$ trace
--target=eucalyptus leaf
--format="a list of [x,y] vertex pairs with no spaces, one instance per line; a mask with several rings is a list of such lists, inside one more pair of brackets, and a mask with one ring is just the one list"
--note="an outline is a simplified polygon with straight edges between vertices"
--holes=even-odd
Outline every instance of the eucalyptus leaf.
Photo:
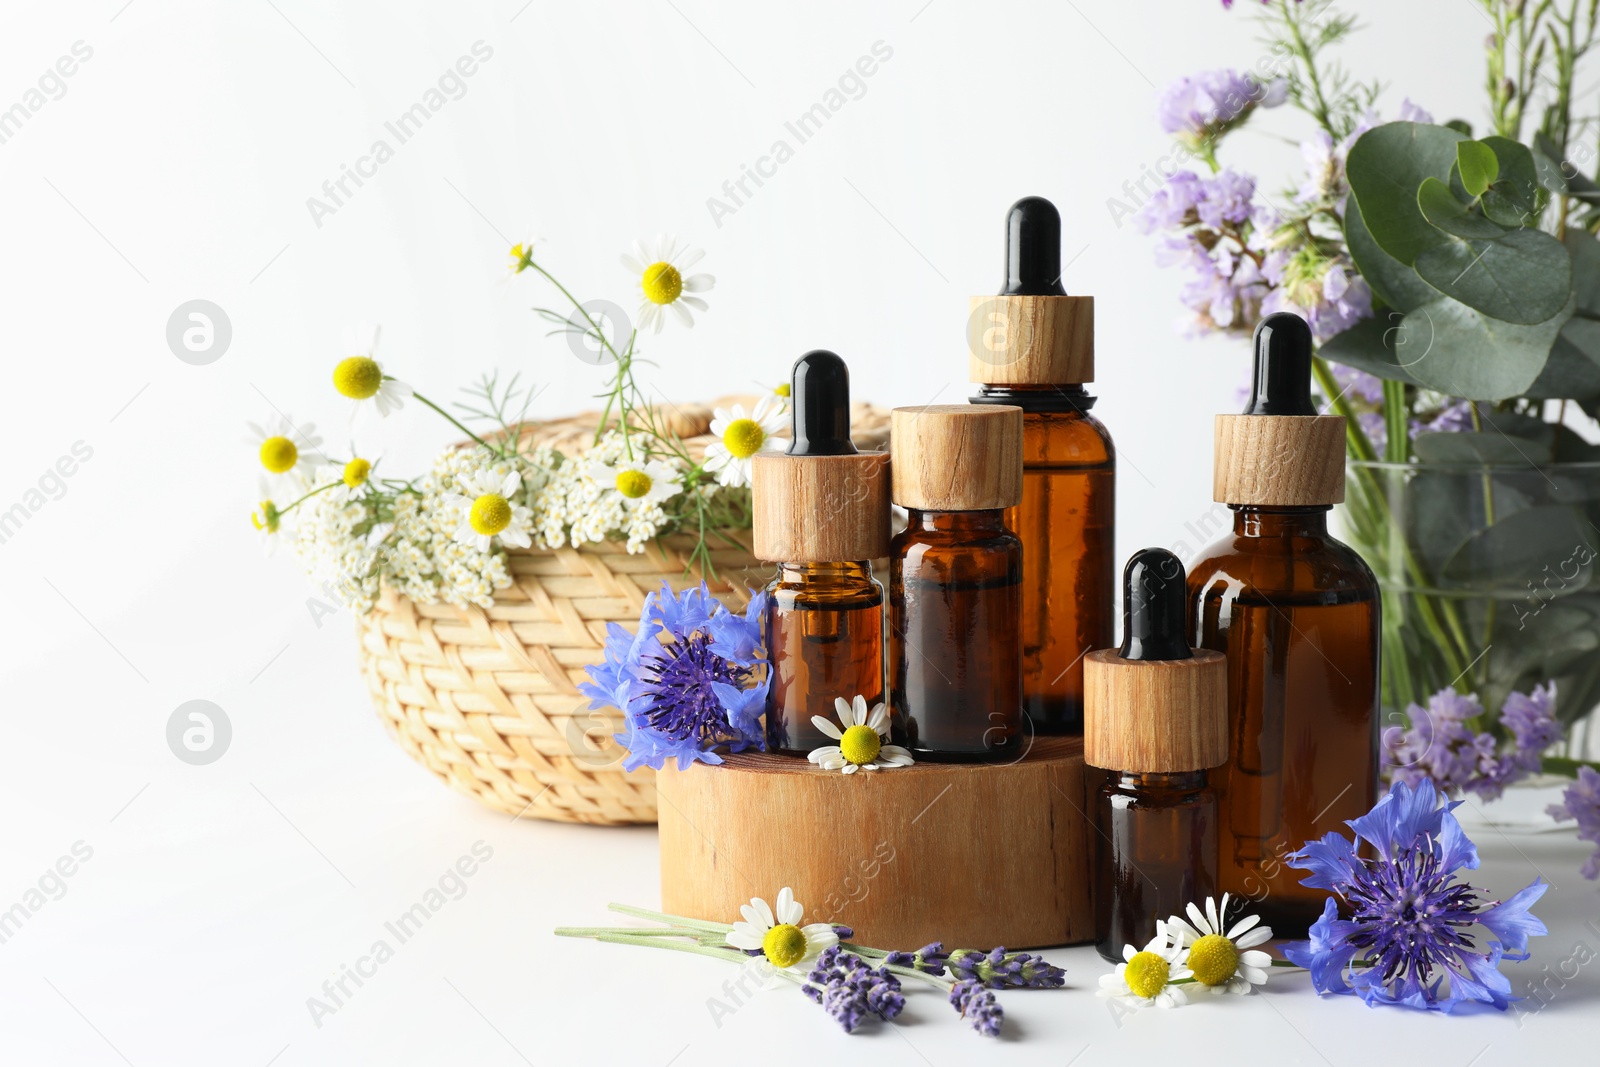
[[1538,379],[1523,394],[1535,399],[1584,399],[1600,395],[1600,322],[1574,317],[1565,324],[1551,350],[1549,358]]
[[1499,177],[1499,161],[1493,149],[1485,143],[1471,140],[1464,140],[1457,143],[1457,161],[1463,186],[1471,197],[1480,197]]
[[1413,268],[1389,255],[1372,238],[1356,201],[1352,197],[1347,199],[1344,220],[1344,231],[1347,247],[1359,271],[1377,297],[1391,307],[1403,312],[1409,312],[1435,299],[1438,292],[1417,276]]
[[1446,581],[1463,582],[1470,580],[1482,591],[1522,591],[1529,581],[1539,582],[1544,576],[1543,568],[1557,565],[1571,556],[1576,546],[1591,545],[1592,530],[1581,510],[1564,506],[1538,506],[1514,513],[1469,537],[1444,566],[1442,574]]
[[1519,439],[1495,432],[1426,432],[1416,435],[1414,448],[1419,460],[1426,464],[1513,465],[1530,467],[1549,462],[1552,456],[1549,446],[1530,439]]
[[1600,317],[1600,241],[1583,229],[1568,228],[1564,243],[1571,259],[1572,285],[1577,302],[1577,314],[1586,312]]
[[1532,225],[1540,202],[1540,186],[1534,156],[1528,147],[1508,138],[1494,136],[1483,139],[1481,143],[1495,154],[1498,176],[1492,180],[1490,189],[1484,194],[1486,203],[1492,198],[1500,198],[1528,213],[1528,216],[1507,224],[1516,227]]
[[[1417,274],[1437,290],[1488,316],[1503,322],[1529,326],[1545,322],[1560,312],[1571,293],[1571,261],[1561,242],[1539,230],[1527,229],[1506,232],[1495,240],[1450,239],[1418,254],[1415,264]],[[1429,201],[1449,192],[1439,183],[1422,189],[1434,189]]]
[[1430,177],[1447,183],[1456,160],[1456,144],[1465,139],[1459,132],[1440,126],[1406,122],[1382,124],[1363,133],[1352,147],[1345,167],[1352,194],[1376,243],[1391,256],[1410,266],[1421,251],[1438,243],[1443,237],[1423,216],[1417,205],[1417,189]]
[[1532,156],[1539,185],[1552,193],[1564,194],[1569,192],[1569,181],[1561,162],[1561,154],[1543,133],[1535,135]]
[[1403,318],[1397,335],[1388,342],[1394,350],[1405,354],[1402,364],[1418,383],[1446,394],[1472,400],[1498,401],[1520,395],[1537,380],[1548,358],[1551,347],[1571,312],[1571,302],[1548,321],[1530,326],[1518,325],[1494,319],[1450,298],[1442,296]]
[[1415,380],[1404,367],[1402,352],[1395,342],[1403,342],[1405,332],[1399,328],[1403,316],[1397,311],[1377,311],[1373,317],[1361,321],[1322,343],[1318,353],[1325,359],[1363,371],[1383,379],[1415,384]]
[[1492,240],[1506,236],[1509,230],[1472,211],[1452,193],[1449,184],[1431,177],[1424,180],[1418,189],[1417,198],[1419,210],[1431,225],[1454,237]]

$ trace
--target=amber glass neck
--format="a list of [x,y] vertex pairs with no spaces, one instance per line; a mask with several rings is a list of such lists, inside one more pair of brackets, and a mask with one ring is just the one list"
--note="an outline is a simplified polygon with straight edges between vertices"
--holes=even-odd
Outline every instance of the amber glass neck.
[[1301,536],[1326,536],[1328,505],[1301,507],[1263,507],[1239,505],[1230,505],[1234,511],[1234,533],[1239,536],[1270,538]]
[[993,533],[1006,531],[1003,509],[992,509],[968,511],[927,511],[909,508],[907,529],[931,532],[952,533]]
[[870,561],[851,561],[843,562],[779,563],[779,580],[786,583],[796,583],[806,581],[840,582],[870,580],[872,573]]
[[1186,790],[1204,787],[1207,781],[1207,771],[1199,770],[1176,772],[1118,772],[1119,786],[1129,789],[1147,789]]

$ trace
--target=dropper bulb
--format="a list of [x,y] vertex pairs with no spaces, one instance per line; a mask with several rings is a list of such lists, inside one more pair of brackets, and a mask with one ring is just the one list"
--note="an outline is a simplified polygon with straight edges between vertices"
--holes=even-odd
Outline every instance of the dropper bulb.
[[1311,398],[1312,368],[1312,333],[1306,321],[1294,313],[1278,312],[1261,319],[1254,332],[1254,369],[1252,393],[1244,415],[1274,415],[1313,416],[1318,414]]
[[793,365],[791,377],[792,440],[786,454],[797,456],[853,455],[857,453],[851,437],[848,369],[844,360],[830,350],[814,350],[800,357]]
[[1024,197],[1011,206],[1007,216],[1006,259],[1007,282],[999,295],[1066,295],[1060,280],[1061,222],[1057,209],[1050,201],[1041,197]]
[[1134,553],[1126,565],[1124,573],[1123,602],[1124,636],[1118,653],[1125,659],[1136,661],[1192,659],[1185,629],[1185,616],[1187,601],[1185,569],[1176,555],[1162,548],[1147,548]]

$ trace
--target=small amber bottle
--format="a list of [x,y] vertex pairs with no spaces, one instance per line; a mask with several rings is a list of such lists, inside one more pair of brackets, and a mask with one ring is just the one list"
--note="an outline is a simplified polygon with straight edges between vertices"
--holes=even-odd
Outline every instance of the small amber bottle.
[[1124,571],[1124,636],[1121,648],[1096,651],[1085,657],[1085,761],[1111,772],[1098,792],[1094,890],[1097,950],[1108,960],[1121,961],[1123,945],[1143,946],[1155,935],[1156,923],[1215,892],[1217,856],[1217,800],[1205,773],[1227,759],[1226,663],[1220,653],[1191,649],[1185,637],[1186,591],[1184,569],[1175,555],[1163,549],[1147,549],[1133,554]]
[[1202,552],[1188,573],[1190,634],[1196,645],[1226,653],[1229,673],[1231,759],[1217,781],[1221,813],[1219,889],[1256,902],[1255,909],[1278,936],[1302,937],[1322,912],[1327,891],[1301,885],[1302,872],[1286,867],[1286,855],[1368,811],[1378,788],[1380,600],[1376,580],[1358,553],[1328,535],[1326,512],[1343,498],[1345,425],[1342,417],[1318,415],[1311,401],[1311,333],[1303,319],[1282,312],[1264,318],[1255,331],[1255,376],[1252,397],[1243,415],[1220,415],[1216,421],[1214,497],[1234,510],[1233,532]]
[[908,526],[890,545],[891,703],[897,742],[911,749],[918,759],[1005,762],[1022,756],[1021,587],[1024,562],[1022,542],[1008,529],[1004,513],[1021,499],[1023,414],[1018,407],[947,405],[894,409],[891,416],[892,500],[908,510]]
[[793,366],[791,385],[793,436],[787,453],[761,453],[752,458],[753,554],[778,565],[778,574],[767,588],[771,599],[766,616],[766,640],[772,671],[765,712],[767,750],[800,757],[835,741],[815,728],[811,717],[835,718],[834,699],[864,697],[869,707],[884,701],[884,590],[873,574],[871,560],[887,556],[890,531],[887,453],[857,451],[850,434],[848,368],[833,352],[817,350],[800,357]]
[[1089,412],[1096,400],[1083,387],[1094,379],[1093,297],[1067,295],[1061,283],[1061,219],[1055,207],[1045,198],[1027,197],[1014,204],[1007,215],[1006,282],[999,296],[973,297],[969,324],[970,379],[982,386],[972,403],[1016,405],[1024,411],[1024,485],[1021,503],[1008,511],[1007,522],[1024,543],[1023,616],[1023,707],[1033,729],[1042,735],[1082,733],[1083,659],[1087,651],[1112,644],[1113,627],[1115,452],[1108,430]]

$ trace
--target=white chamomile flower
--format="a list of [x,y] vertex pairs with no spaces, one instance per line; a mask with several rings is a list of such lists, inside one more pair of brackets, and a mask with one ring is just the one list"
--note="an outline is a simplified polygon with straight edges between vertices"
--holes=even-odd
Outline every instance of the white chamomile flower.
[[264,552],[269,557],[274,554],[281,539],[282,516],[272,499],[263,499],[258,509],[251,514],[252,523],[259,533]]
[[511,261],[510,272],[513,276],[522,272],[532,266],[535,241],[531,237],[525,241],[512,246],[509,253]]
[[681,473],[671,465],[659,460],[632,460],[620,459],[613,464],[597,461],[590,462],[589,475],[604,489],[613,489],[623,498],[625,506],[645,507],[663,502],[681,491]]
[[529,508],[513,502],[521,487],[521,474],[513,470],[502,478],[487,470],[478,470],[461,477],[460,482],[467,494],[446,494],[445,502],[466,510],[461,522],[453,535],[453,540],[486,552],[490,548],[492,538],[498,536],[504,545],[527,548],[531,545],[530,529],[532,514]]
[[745,486],[750,484],[751,458],[758,452],[786,445],[787,441],[773,436],[788,427],[784,408],[773,402],[773,398],[763,398],[749,415],[737,402],[730,409],[716,408],[709,432],[718,439],[706,449],[705,469],[715,473],[720,484],[727,486]]
[[1272,939],[1271,927],[1262,925],[1258,915],[1244,916],[1230,928],[1225,928],[1229,896],[1226,892],[1221,899],[1206,898],[1204,913],[1195,902],[1187,906],[1188,921],[1174,915],[1166,921],[1177,943],[1186,950],[1184,962],[1198,984],[1214,994],[1248,994],[1253,986],[1266,984],[1272,963],[1270,955],[1254,947]]
[[266,471],[275,476],[288,474],[303,459],[309,463],[319,461],[322,439],[317,435],[315,425],[310,423],[296,425],[290,418],[281,415],[262,424],[246,422],[250,433],[249,442],[257,448],[259,460]]
[[906,748],[885,743],[890,735],[889,716],[885,703],[877,703],[869,713],[864,696],[856,695],[851,703],[836,697],[835,706],[840,726],[820,716],[813,716],[811,721],[819,731],[837,740],[839,744],[817,748],[808,754],[808,760],[827,770],[839,770],[847,774],[862,770],[890,769],[914,764],[913,756]]
[[726,938],[727,945],[746,951],[762,951],[766,966],[771,970],[803,970],[825,951],[839,942],[838,935],[829,923],[818,923],[802,926],[803,906],[795,900],[791,889],[785,886],[778,894],[775,910],[760,898],[752,898],[749,904],[740,906],[744,921],[734,923]]
[[1123,951],[1124,962],[1118,965],[1115,972],[1101,977],[1098,995],[1136,1001],[1143,1004],[1154,1004],[1164,1007],[1175,1007],[1188,1003],[1183,988],[1173,985],[1177,980],[1190,977],[1191,973],[1182,961],[1183,949],[1173,939],[1165,921],[1158,921],[1155,937],[1140,951],[1126,944]]
[[623,254],[621,260],[626,269],[638,278],[641,294],[639,330],[660,333],[665,321],[665,310],[670,308],[685,327],[692,327],[693,319],[689,307],[704,312],[708,307],[704,300],[692,294],[708,291],[714,286],[715,277],[704,273],[685,276],[683,272],[703,258],[703,251],[690,248],[665,235],[658,235],[653,245],[648,246],[642,241],[636,241],[633,254]]
[[348,503],[364,494],[380,457],[371,459],[365,458],[358,455],[341,466],[336,464],[330,465],[330,475],[339,481],[329,492],[331,498],[341,504]]
[[346,357],[336,365],[333,375],[334,385],[341,394],[355,401],[357,412],[369,400],[382,418],[402,407],[405,399],[413,394],[411,388],[398,380],[385,374],[375,355],[380,329],[366,326],[355,328],[347,338],[347,350],[358,353]]

